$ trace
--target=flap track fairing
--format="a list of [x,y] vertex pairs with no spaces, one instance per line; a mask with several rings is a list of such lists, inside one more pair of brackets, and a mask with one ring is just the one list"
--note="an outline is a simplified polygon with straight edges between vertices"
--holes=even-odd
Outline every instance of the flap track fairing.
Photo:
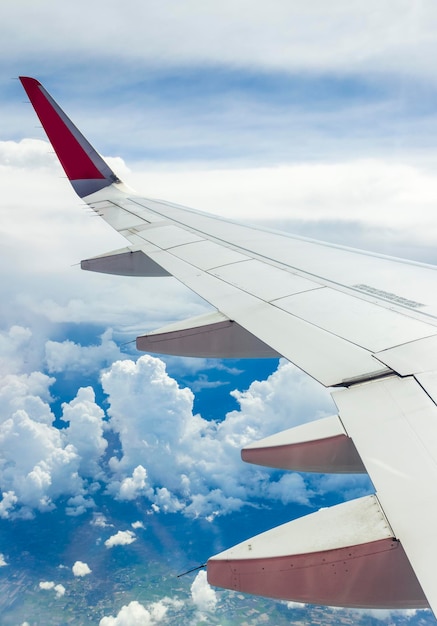
[[237,591],[286,600],[306,603],[359,608],[381,608],[400,609],[429,607],[426,598],[400,542],[395,538],[375,496],[368,496],[313,513],[256,536],[209,559],[207,566],[208,582],[213,585]]
[[180,356],[211,358],[231,358],[235,359],[248,358],[279,358],[279,354],[251,333],[219,312],[215,312],[178,322],[137,338],[136,345],[138,350],[147,352]]
[[81,269],[91,271],[102,273],[125,276],[154,277],[170,276],[170,274],[158,264],[140,250],[139,251],[129,247],[114,251],[85,260],[81,261]]
[[332,416],[311,422],[286,430],[250,444],[241,451],[243,461],[268,467],[305,472],[332,473],[365,473],[366,470],[351,438],[347,434],[338,416]]

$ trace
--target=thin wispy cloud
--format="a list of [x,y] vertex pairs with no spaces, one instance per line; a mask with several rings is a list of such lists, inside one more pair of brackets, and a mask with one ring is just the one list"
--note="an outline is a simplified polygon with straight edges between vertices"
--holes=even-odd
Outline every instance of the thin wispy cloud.
[[[433,4],[389,1],[382,5],[374,0],[366,3],[334,1],[327,5],[320,0],[308,5],[277,0],[271,5],[248,6],[247,2],[199,5],[195,0],[188,1],[182,6],[173,0],[157,3],[130,0],[121,5],[115,2],[105,2],[103,13],[101,3],[90,5],[82,0],[60,12],[50,1],[42,0],[35,11],[28,1],[7,8],[3,17],[3,48],[13,53],[13,59],[27,59],[38,42],[37,55],[77,51],[76,64],[84,63],[87,54],[95,57],[128,60],[139,69],[146,59],[164,65],[192,65],[201,62],[209,65],[258,66],[270,69],[319,71],[325,69],[340,71],[350,68],[357,72],[376,67],[378,72],[402,66],[405,73],[420,72],[430,75],[428,60],[435,44],[433,35],[437,14]],[[32,20],[20,20],[26,13],[37,18],[42,29],[38,32],[32,30]],[[84,28],[84,17],[94,25],[92,29]]]

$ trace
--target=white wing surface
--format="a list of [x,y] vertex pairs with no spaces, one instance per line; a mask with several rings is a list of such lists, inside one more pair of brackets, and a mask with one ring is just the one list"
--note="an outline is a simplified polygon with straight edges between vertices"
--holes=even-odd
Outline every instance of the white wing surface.
[[39,83],[30,77],[20,79],[75,190],[93,210],[128,240],[128,247],[81,262],[85,270],[137,276],[174,276],[212,305],[215,312],[161,329],[137,339],[138,349],[179,355],[241,358],[283,356],[327,387],[334,387],[333,396],[339,415],[255,442],[241,452],[245,461],[300,471],[369,472],[377,495],[325,510],[279,527],[209,559],[207,576],[212,584],[272,597],[341,606],[408,607],[430,607],[437,613],[437,593],[434,570],[437,559],[437,280],[436,267],[346,248],[237,223],[163,201],[140,197],[118,178]]

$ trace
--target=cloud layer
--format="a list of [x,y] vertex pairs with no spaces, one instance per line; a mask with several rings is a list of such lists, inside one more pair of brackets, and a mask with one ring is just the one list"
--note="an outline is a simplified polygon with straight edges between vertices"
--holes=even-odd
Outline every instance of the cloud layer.
[[[422,71],[432,77],[427,61],[435,52],[435,41],[433,35],[437,20],[437,13],[432,3],[417,3],[388,1],[383,4],[370,0],[365,4],[335,0],[328,5],[319,0],[309,5],[276,0],[272,6],[260,5],[255,7],[243,1],[236,5],[228,0],[219,4],[199,5],[195,0],[191,0],[181,5],[173,0],[157,3],[129,0],[121,7],[115,2],[106,2],[104,14],[98,4],[90,6],[82,0],[60,12],[47,0],[41,1],[36,9],[27,0],[10,6],[4,16],[2,50],[17,59],[27,59],[31,51],[38,51],[38,57],[76,53],[76,63],[87,58],[126,61],[140,66],[203,64],[257,67],[288,71],[367,71],[391,71],[403,68],[404,72]],[[36,17],[41,28],[36,31],[29,27]],[[92,31],[84,27],[83,16],[93,25]],[[20,37],[13,36],[17,23],[21,24]],[[25,22],[21,17],[30,13],[34,19]]]
[[[51,392],[56,379],[38,371],[28,374],[10,374],[2,378],[0,389],[0,445],[3,461],[0,467],[0,516],[4,518],[31,517],[35,511],[52,511],[60,497],[66,499],[66,511],[75,516],[94,506],[94,492],[103,490],[120,500],[130,501],[143,497],[157,510],[211,518],[238,509],[255,498],[265,497],[284,502],[311,503],[312,489],[299,474],[273,475],[268,471],[241,464],[240,449],[249,442],[298,423],[319,417],[332,411],[332,404],[326,391],[285,362],[266,381],[253,383],[248,390],[232,392],[241,408],[227,414],[222,422],[209,421],[193,411],[194,396],[189,388],[182,388],[167,374],[164,361],[144,354],[136,362],[129,359],[119,360],[102,371],[101,382],[107,398],[106,414],[96,401],[92,387],[80,387],[71,400],[61,405],[62,429],[55,427]],[[67,345],[71,359],[64,374],[77,371],[77,364],[92,363],[94,372],[107,365],[107,349],[104,341],[101,349]],[[133,531],[121,531],[106,542],[108,546],[130,543],[136,539]],[[3,338],[7,353],[18,337],[30,338],[29,333],[15,329]],[[49,370],[57,370],[56,343],[47,342]],[[110,449],[108,462],[108,434],[111,430],[117,437],[121,448],[116,454]],[[65,359],[65,345],[60,343],[59,353]]]
[[205,420],[199,415],[193,414],[193,394],[188,388],[182,389],[167,375],[163,361],[149,356],[142,356],[136,363],[128,360],[118,361],[102,375],[103,388],[108,395],[111,428],[119,435],[122,451],[121,457],[111,457],[109,464],[113,476],[108,488],[116,497],[127,500],[143,495],[164,511],[182,511],[191,516],[212,516],[237,509],[252,498],[263,496],[288,502],[293,501],[309,505],[310,494],[301,476],[296,474],[285,475],[278,479],[271,478],[269,471],[242,465],[239,449],[249,442],[300,422],[326,414],[331,406],[328,394],[315,383],[302,375],[290,364],[283,363],[267,381],[253,383],[247,392],[234,394],[242,409],[231,413],[220,423]]

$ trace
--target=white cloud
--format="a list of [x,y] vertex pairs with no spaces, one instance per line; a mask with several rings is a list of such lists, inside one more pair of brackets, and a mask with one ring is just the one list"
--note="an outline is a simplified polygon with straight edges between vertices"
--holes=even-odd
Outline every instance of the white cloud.
[[359,620],[363,616],[369,616],[377,620],[386,621],[396,619],[396,617],[402,617],[407,619],[415,617],[419,613],[424,613],[422,612],[431,613],[428,609],[424,610],[412,609],[400,609],[396,610],[386,609],[352,609],[352,613],[356,614]]
[[112,616],[104,617],[99,621],[99,626],[154,626],[162,622],[166,617],[169,606],[180,606],[180,602],[165,598],[163,600],[149,604],[147,608],[137,601],[132,601],[127,605],[123,606],[117,616]]
[[191,586],[191,595],[193,602],[200,612],[211,612],[216,608],[217,600],[217,595],[216,593],[207,582],[207,575],[205,571],[199,571]]
[[106,518],[103,514],[97,513],[96,513],[93,518],[91,522],[92,525],[100,528],[104,528],[113,526],[114,525],[108,523]]
[[284,603],[286,604],[287,608],[291,609],[291,610],[296,608],[301,609],[305,607],[306,605],[306,604],[298,602],[292,601],[288,601]]
[[109,539],[105,541],[105,546],[108,548],[113,548],[111,547],[122,545],[120,546],[128,545],[136,541],[135,533],[129,530],[124,531],[119,531],[114,535],[112,535]]
[[[88,210],[75,195],[68,182],[59,178],[60,166],[53,159],[53,170],[40,167],[31,143],[21,142],[14,145],[26,167],[17,167],[16,160],[9,159],[9,165],[0,165],[5,183],[2,190],[2,226],[0,234],[0,276],[2,287],[2,299],[9,304],[0,311],[0,348],[5,360],[4,370],[9,373],[22,369],[24,361],[40,367],[42,350],[46,349],[48,365],[54,373],[68,364],[68,359],[72,359],[71,368],[77,367],[93,368],[99,360],[108,362],[119,356],[108,332],[103,336],[101,346],[79,347],[72,342],[50,342],[44,346],[53,324],[69,322],[77,323],[84,322],[114,328],[116,332],[125,334],[127,340],[134,340],[136,335],[174,320],[175,310],[182,316],[196,315],[206,308],[198,299],[175,281],[163,279],[148,281],[147,289],[138,289],[139,279],[124,277],[116,277],[82,271],[77,267],[80,260],[128,245],[126,240]],[[4,328],[21,326],[27,331],[9,331],[10,337],[2,338]],[[41,149],[50,152],[50,144],[40,141]],[[0,156],[4,146],[0,141]],[[11,357],[8,369],[7,353]],[[0,373],[3,364],[0,356]]]
[[13,491],[9,491],[7,492],[2,492],[1,495],[2,498],[0,502],[0,517],[6,519],[10,517],[13,510],[15,506],[18,501],[17,497]]
[[54,589],[56,593],[56,597],[59,598],[63,596],[65,594],[66,590],[63,584],[58,584],[56,585],[55,585]]
[[43,140],[24,138],[18,142],[12,141],[0,141],[0,166],[9,167],[21,168],[25,169],[30,168],[35,169],[46,168],[52,171],[57,171],[59,167],[55,155],[47,149],[47,142]]
[[5,557],[1,552],[0,554],[0,567],[4,567],[8,565],[8,563],[6,561]]
[[69,340],[61,342],[47,341],[45,346],[46,352],[46,362],[48,370],[51,373],[70,371],[79,371],[85,373],[95,372],[108,365],[121,356],[120,351],[116,344],[112,338],[112,330],[108,329],[102,335],[100,339],[100,345],[82,346]]
[[[327,5],[320,0],[308,4],[278,0],[272,5],[224,2],[201,4],[193,0],[181,4],[174,0],[158,3],[129,0],[121,7],[115,2],[106,3],[104,21],[98,5],[88,5],[82,0],[62,12],[48,0],[42,0],[39,6],[36,32],[23,18],[29,8],[27,2],[14,4],[5,15],[0,50],[5,58],[26,59],[37,51],[37,59],[47,59],[52,66],[73,53],[78,63],[87,59],[106,61],[108,68],[122,60],[137,68],[164,65],[204,65],[274,69],[289,72],[303,71],[312,72],[333,71],[337,72],[366,71],[380,72],[395,71],[403,76],[415,71],[433,79],[429,61],[436,55],[434,34],[437,16],[434,4],[389,0],[382,5],[375,0],[363,3],[334,0]],[[84,13],[94,25],[92,34],[82,27]],[[23,35],[19,39],[12,36],[19,26]],[[167,41],[175,42],[169,48]]]
[[120,499],[127,500],[132,500],[145,492],[147,485],[146,481],[147,477],[147,473],[143,466],[139,464],[133,471],[132,476],[129,476],[123,479],[119,487],[119,493]]
[[[155,172],[153,178],[155,195],[231,218],[249,221],[270,219],[279,222],[292,219],[313,222],[321,220],[344,221],[354,221],[367,226],[392,228],[396,226],[400,233],[412,228],[414,236],[425,242],[430,239],[429,226],[437,227],[437,218],[433,209],[437,201],[437,182],[432,163],[420,162],[414,163],[414,158],[409,162],[374,157],[370,158],[352,158],[330,162],[318,161],[293,163],[266,167],[252,167],[229,169],[185,169],[171,173]],[[132,183],[140,188],[145,184],[145,174],[137,174]]]
[[0,468],[0,488],[2,495],[0,502],[0,517],[32,517],[34,510],[45,511],[53,509],[58,496],[68,496],[67,512],[78,515],[94,504],[88,492],[92,493],[94,480],[102,474],[98,462],[108,444],[102,435],[103,411],[95,403],[94,393],[91,388],[79,389],[77,396],[63,406],[64,418],[69,421],[69,426],[61,431],[52,425],[54,418],[48,403],[50,399],[49,388],[54,381],[40,372],[29,374],[4,376],[0,385],[0,405],[2,416],[0,422],[0,448],[3,462]]
[[[65,510],[66,514],[70,516],[79,516],[85,513],[89,509],[95,508],[94,500],[86,494],[79,493],[72,496],[67,500]],[[94,488],[99,486],[95,483],[89,486],[89,492],[90,494],[94,493]]]
[[[161,487],[156,489],[153,499],[159,510],[169,513],[175,513],[184,509],[184,503],[166,487]],[[184,477],[181,476],[182,482]]]
[[62,494],[75,494],[82,491],[82,482],[78,475],[78,465],[79,459],[72,445],[63,445],[61,432],[50,426],[36,422],[23,410],[17,410],[0,428],[0,446],[5,463],[1,476],[2,488],[10,494],[17,498],[21,516],[29,516],[35,508],[41,511],[51,510],[54,506],[53,500]]
[[31,329],[16,325],[13,325],[7,330],[0,332],[0,372],[3,376],[7,374],[17,374],[23,371],[25,362],[30,356],[29,346],[32,340],[32,334]]
[[190,384],[191,388],[194,393],[198,393],[204,389],[211,389],[230,384],[230,381],[216,381],[218,380],[213,381],[209,380],[206,374],[200,374],[197,379]]
[[143,523],[144,522],[138,521],[131,523],[132,528],[137,529],[144,529],[145,527]]
[[65,595],[66,590],[63,584],[56,584],[52,581],[41,581],[39,584],[39,588],[42,590],[54,590],[56,594],[56,597],[59,598]]
[[83,577],[90,574],[92,570],[90,568],[87,563],[81,561],[77,561],[73,564],[72,569],[72,571],[75,577]]
[[41,581],[39,584],[40,589],[47,590],[53,589],[55,587],[55,583],[52,581]]
[[79,471],[82,477],[89,477],[98,478],[101,474],[99,462],[107,447],[107,440],[103,437],[104,425],[104,411],[95,403],[95,394],[91,387],[79,389],[76,397],[69,403],[63,403],[63,420],[69,422],[69,426],[64,432],[65,439],[73,446],[80,459]]
[[48,402],[51,398],[49,389],[55,380],[40,372],[33,372],[30,374],[9,374],[2,377],[0,383],[0,423],[6,421],[16,410],[22,410],[32,415],[32,419],[36,422],[48,425],[52,423],[53,417]]
[[172,511],[182,510],[189,516],[211,516],[237,510],[253,497],[263,496],[283,501],[309,504],[312,492],[299,474],[287,474],[277,479],[271,477],[270,471],[242,464],[239,449],[249,442],[298,423],[319,417],[332,411],[332,404],[327,392],[291,365],[283,362],[275,373],[265,381],[252,383],[247,392],[233,392],[242,409],[229,413],[221,423],[206,421],[199,415],[193,415],[193,393],[188,389],[182,389],[166,374],[164,362],[149,356],[142,356],[136,363],[127,360],[117,362],[102,375],[103,388],[108,395],[110,425],[118,434],[122,448],[122,456],[109,460],[113,475],[108,490],[121,499],[132,499],[141,495],[149,499],[157,510]]
[[[0,448],[4,462],[0,467],[0,516],[6,518],[29,518],[37,511],[52,511],[61,495],[65,498],[68,515],[78,515],[95,506],[93,496],[100,483],[106,485],[107,492],[122,500],[147,499],[155,511],[174,512],[182,511],[190,517],[203,516],[211,520],[216,516],[237,510],[254,498],[265,497],[287,503],[310,505],[315,486],[298,474],[273,475],[266,469],[256,469],[241,462],[240,449],[253,440],[331,412],[331,401],[327,392],[291,365],[283,362],[275,373],[265,381],[255,381],[245,392],[233,391],[241,410],[230,412],[221,423],[208,421],[193,413],[193,394],[189,388],[182,389],[166,372],[163,361],[144,355],[135,362],[128,360],[116,362],[102,374],[102,383],[108,399],[110,421],[106,424],[104,412],[96,403],[92,387],[80,388],[72,401],[62,404],[62,417],[68,425],[62,431],[53,426],[54,417],[50,408],[50,387],[54,380],[39,372],[4,377],[0,386],[0,402],[3,423],[0,419]],[[104,461],[107,445],[106,428],[113,428],[121,443],[121,454],[111,458],[107,467]],[[355,490],[357,496],[364,487],[360,482],[349,483],[343,477],[339,484],[319,479],[318,488]],[[93,523],[102,524],[107,522],[98,514]]]

